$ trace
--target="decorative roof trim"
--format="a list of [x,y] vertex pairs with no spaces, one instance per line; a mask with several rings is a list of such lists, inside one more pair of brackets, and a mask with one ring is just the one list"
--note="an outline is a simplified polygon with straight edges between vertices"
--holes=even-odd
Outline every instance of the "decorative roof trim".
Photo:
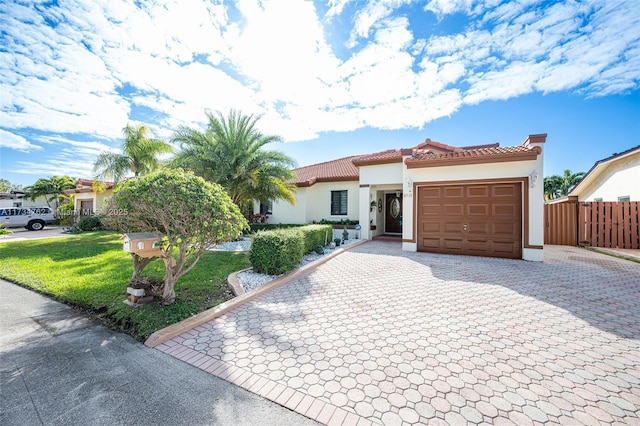
[[408,158],[405,163],[408,169],[415,168],[436,167],[479,164],[519,161],[535,160],[541,152],[540,147],[534,147],[526,151],[512,152],[485,153],[480,155],[475,154],[471,151],[465,156],[466,152],[461,155],[447,155],[437,156],[420,159],[416,159]]
[[[360,160],[356,159],[352,161],[354,165],[358,167],[363,166],[380,165],[387,164],[402,163],[402,152],[401,155],[396,157],[376,158],[366,159]],[[411,155],[409,154],[403,154],[406,155]]]
[[312,186],[317,183],[337,182],[354,181],[359,181],[359,176],[343,176],[339,177],[325,177],[309,179],[309,180],[301,182],[295,182],[296,187],[308,187]]

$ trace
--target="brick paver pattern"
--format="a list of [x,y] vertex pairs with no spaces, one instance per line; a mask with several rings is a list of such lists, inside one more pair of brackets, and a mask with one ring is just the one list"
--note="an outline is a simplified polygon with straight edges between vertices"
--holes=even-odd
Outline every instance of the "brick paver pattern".
[[373,241],[347,251],[310,272],[222,316],[160,345],[159,349],[325,424],[512,424],[519,425],[562,424],[640,424],[640,265],[578,248],[547,245],[544,263],[511,260],[402,252],[399,244]]

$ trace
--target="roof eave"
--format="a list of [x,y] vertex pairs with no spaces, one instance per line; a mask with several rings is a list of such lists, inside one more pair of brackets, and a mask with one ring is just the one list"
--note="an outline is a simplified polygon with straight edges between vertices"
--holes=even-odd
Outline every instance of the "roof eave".
[[359,181],[359,176],[343,176],[341,177],[337,177],[315,178],[301,182],[296,182],[296,187],[308,187],[312,186],[317,183],[341,182],[352,181]]
[[570,196],[578,196],[583,187],[590,185],[601,173],[602,169],[606,168],[609,164],[620,160],[638,153],[640,153],[640,146],[637,146],[626,151],[598,161],[590,169],[569,193]]
[[402,163],[402,157],[398,157],[394,158],[381,158],[377,159],[359,160],[353,160],[353,164],[358,167],[367,166],[378,165],[389,164]]
[[416,168],[435,167],[466,165],[482,164],[506,162],[523,161],[535,160],[541,152],[540,147],[536,147],[526,152],[508,153],[478,156],[449,157],[425,159],[420,160],[408,158],[405,162],[408,169]]

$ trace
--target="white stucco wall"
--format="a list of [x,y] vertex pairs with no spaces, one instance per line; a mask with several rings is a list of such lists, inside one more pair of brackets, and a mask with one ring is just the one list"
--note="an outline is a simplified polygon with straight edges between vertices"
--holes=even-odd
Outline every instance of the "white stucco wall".
[[[323,219],[330,220],[340,220],[345,219],[354,220],[358,220],[359,216],[359,203],[360,195],[359,183],[356,181],[347,181],[345,182],[327,182],[317,183],[309,187],[302,187],[297,189],[296,196],[297,204],[293,206],[286,202],[274,202],[273,205],[272,215],[268,218],[268,223],[310,223],[313,221],[319,221]],[[340,191],[346,189],[348,198],[347,205],[347,215],[331,215],[331,191]]]
[[365,166],[360,167],[360,184],[367,185],[373,185],[396,184],[403,182],[403,163],[394,163],[392,164]]
[[619,196],[629,196],[631,201],[640,201],[640,152],[631,156],[600,166],[590,178],[590,183],[579,190],[578,197],[578,201],[593,201],[597,198],[601,198],[604,202],[617,202]]

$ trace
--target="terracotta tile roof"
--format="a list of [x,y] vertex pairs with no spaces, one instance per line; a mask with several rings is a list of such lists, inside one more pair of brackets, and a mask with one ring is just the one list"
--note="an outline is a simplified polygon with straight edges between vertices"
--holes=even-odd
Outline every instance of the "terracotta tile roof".
[[469,149],[459,149],[454,152],[444,153],[435,153],[428,150],[415,150],[412,156],[405,161],[408,168],[417,167],[442,166],[476,163],[507,161],[514,161],[534,159],[541,151],[540,147],[522,146],[511,146],[509,147],[496,147]]
[[405,161],[408,168],[494,162],[507,161],[515,161],[533,159],[541,152],[540,148],[523,143],[524,145],[500,148],[498,143],[468,146],[459,148],[428,139],[413,148],[403,148],[391,149],[374,153],[349,157],[303,167],[294,170],[298,178],[296,183],[299,187],[312,185],[317,182],[350,181],[359,179],[359,166],[401,163],[404,156],[412,156]]
[[[378,164],[398,163],[402,161],[402,157],[405,150],[401,149],[391,149],[375,153],[362,155],[354,158],[353,162],[356,166]],[[403,155],[407,155],[406,153]]]
[[[77,179],[75,183],[77,188],[70,189],[64,191],[65,194],[84,193],[89,193],[93,192],[93,186],[94,180],[86,179]],[[106,190],[113,189],[114,183],[112,182],[103,182]]]
[[326,162],[311,165],[299,168],[294,170],[297,177],[296,185],[300,187],[310,186],[318,182],[347,181],[355,181],[359,180],[359,170],[354,164],[352,160],[359,156],[352,156]]
[[499,147],[499,143],[490,143],[492,144],[474,145],[470,146],[460,147],[460,149],[467,150],[475,149],[488,148],[497,148]]

